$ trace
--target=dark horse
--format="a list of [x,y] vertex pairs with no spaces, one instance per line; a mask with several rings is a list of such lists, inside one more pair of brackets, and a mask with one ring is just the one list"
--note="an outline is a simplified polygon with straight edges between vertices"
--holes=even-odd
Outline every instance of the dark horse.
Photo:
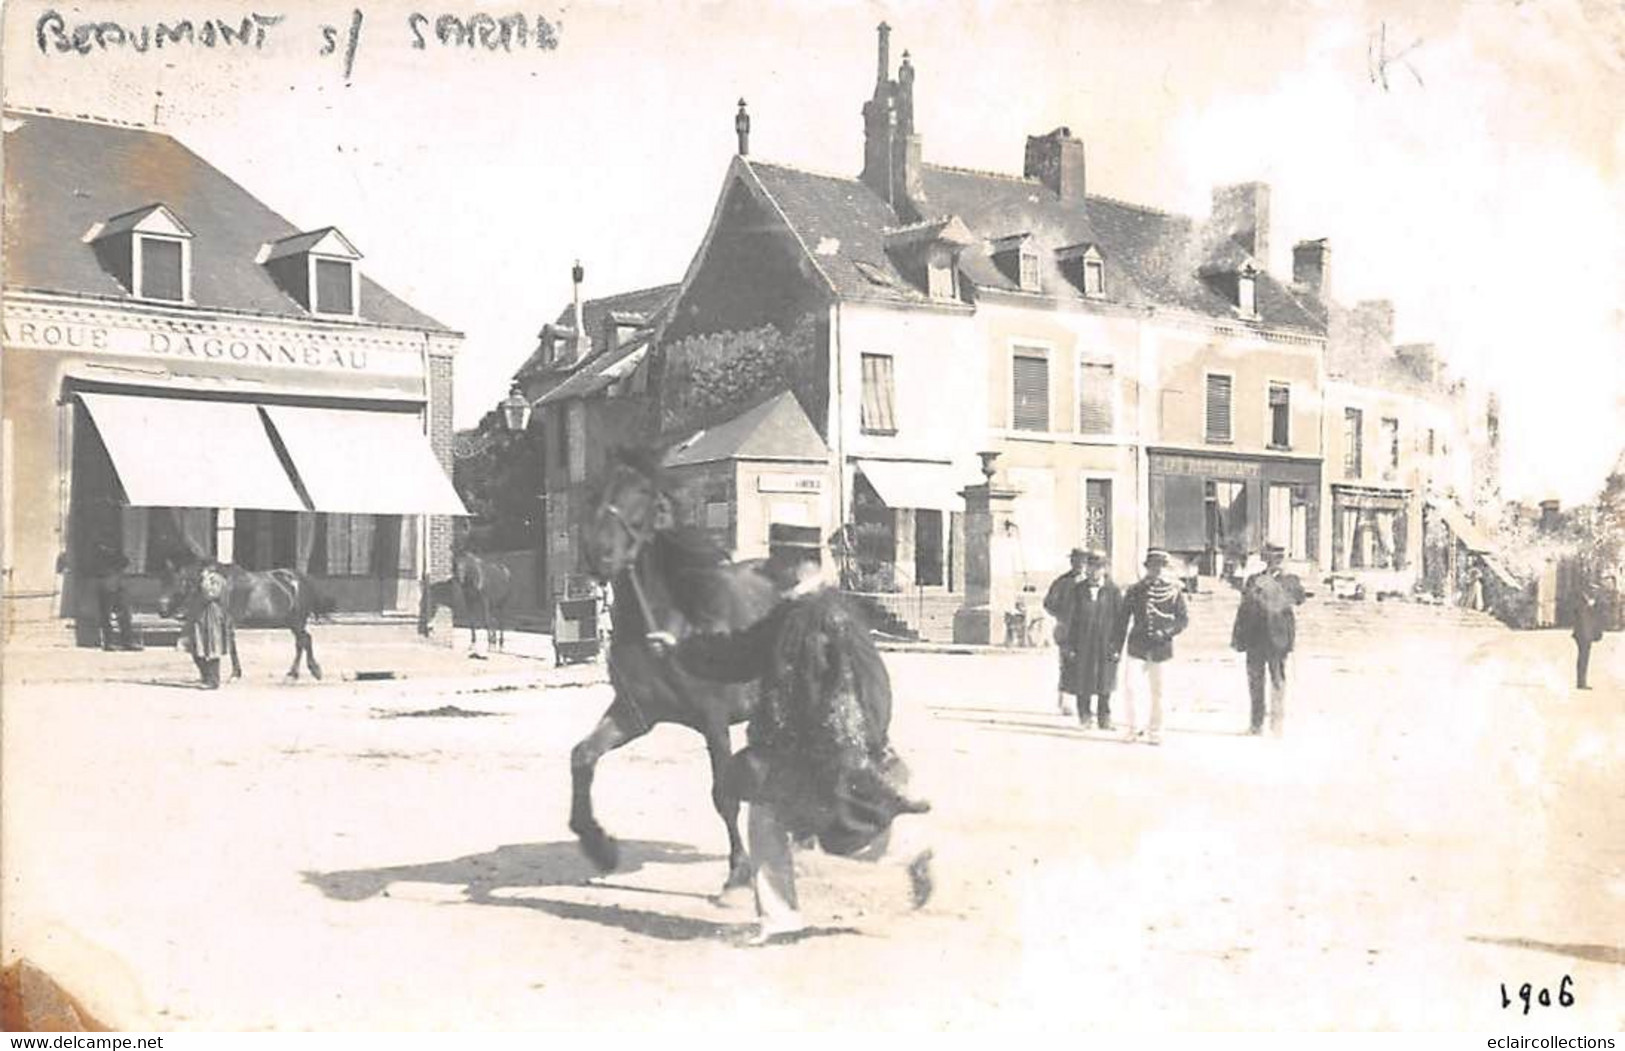
[[748,884],[750,871],[738,828],[739,800],[727,784],[726,767],[731,755],[729,725],[746,720],[757,700],[757,685],[724,685],[696,678],[682,671],[669,656],[653,649],[645,639],[652,627],[680,638],[693,632],[730,630],[749,626],[772,609],[778,594],[756,563],[734,563],[701,533],[671,525],[670,501],[652,457],[622,453],[612,469],[587,539],[587,559],[596,577],[613,581],[612,628],[607,667],[615,696],[596,726],[572,751],[573,800],[569,825],[589,858],[605,872],[616,867],[617,844],[596,821],[590,796],[595,766],[602,756],[643,735],[659,723],[677,723],[704,736],[712,768],[712,800],[728,831],[730,872],[723,890]]
[[436,583],[424,578],[420,603],[418,627],[420,635],[427,637],[432,633],[432,617],[441,606],[448,607],[455,613],[468,612],[472,648],[477,641],[477,629],[483,627],[486,633],[488,647],[500,649],[504,648],[506,610],[512,591],[512,576],[508,567],[500,562],[465,553],[457,556],[454,565],[454,576]]
[[[284,626],[293,634],[296,648],[287,678],[298,680],[301,654],[314,678],[320,679],[322,673],[314,654],[307,622],[327,618],[336,607],[332,598],[317,591],[307,577],[291,568],[252,572],[233,564],[215,565],[226,579],[226,589],[220,600],[229,625]],[[193,561],[169,568],[159,602],[159,613],[168,618],[187,608],[199,594],[199,582],[203,570],[212,563]],[[234,631],[227,631],[233,679],[242,677]]]

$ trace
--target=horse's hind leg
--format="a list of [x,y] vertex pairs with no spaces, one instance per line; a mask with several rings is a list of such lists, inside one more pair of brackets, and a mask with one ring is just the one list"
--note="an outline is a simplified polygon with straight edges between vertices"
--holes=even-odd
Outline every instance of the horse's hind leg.
[[722,890],[723,895],[738,887],[749,886],[751,879],[751,865],[744,848],[739,830],[740,801],[733,786],[729,783],[728,768],[732,755],[730,738],[727,723],[706,727],[704,734],[712,769],[712,797],[715,808],[725,825],[729,840],[729,873]]
[[312,676],[318,680],[322,680],[322,672],[321,667],[314,656],[313,643],[312,637],[304,621],[299,624],[299,635],[304,652],[307,666]]
[[300,664],[303,648],[303,642],[300,627],[290,624],[290,631],[292,632],[295,644],[295,649],[292,663],[285,676],[285,681],[298,681],[300,674]]
[[238,652],[235,626],[231,625],[228,629],[228,647],[231,664],[231,680],[238,680],[243,676]]
[[569,828],[577,836],[584,854],[602,871],[612,871],[618,863],[618,844],[598,823],[593,812],[591,794],[596,764],[606,754],[645,734],[648,729],[617,697],[592,731],[574,747],[571,754],[572,800]]

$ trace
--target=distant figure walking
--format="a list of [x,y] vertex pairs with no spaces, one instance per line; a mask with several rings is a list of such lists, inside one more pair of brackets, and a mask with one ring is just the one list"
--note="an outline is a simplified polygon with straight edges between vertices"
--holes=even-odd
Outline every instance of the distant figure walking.
[[141,649],[135,638],[126,588],[125,576],[129,563],[123,552],[104,541],[96,544],[93,556],[92,570],[98,611],[98,632],[102,649],[109,651],[117,649],[131,651]]
[[1097,719],[1100,730],[1111,730],[1110,698],[1115,685],[1122,644],[1116,633],[1123,607],[1122,595],[1116,585],[1104,577],[1105,553],[1095,550],[1085,552],[1075,549],[1072,553],[1073,571],[1052,583],[1044,607],[1056,619],[1061,668],[1061,712],[1067,715],[1066,694],[1076,696],[1078,720],[1087,727]]
[[1573,635],[1577,648],[1576,677],[1576,689],[1590,690],[1587,680],[1591,646],[1602,639],[1609,613],[1591,581],[1586,581],[1581,586],[1575,600],[1573,620]]
[[[1122,650],[1126,635],[1127,663],[1124,668],[1123,689],[1127,724],[1124,735],[1126,740],[1142,739],[1151,744],[1161,744],[1163,677],[1163,665],[1173,657],[1172,640],[1188,626],[1188,610],[1182,586],[1163,577],[1170,558],[1164,550],[1152,549],[1147,554],[1145,561],[1146,575],[1125,593],[1114,634],[1114,650]],[[1136,698],[1148,692],[1150,700],[1149,721],[1142,730],[1136,717]]]
[[1247,578],[1233,628],[1232,648],[1245,654],[1251,713],[1249,734],[1262,734],[1266,712],[1264,680],[1267,671],[1270,682],[1269,720],[1272,734],[1279,737],[1284,729],[1284,707],[1286,695],[1286,662],[1295,645],[1295,607],[1304,601],[1304,592],[1298,577],[1283,572],[1284,549],[1271,543],[1264,548],[1265,569]]

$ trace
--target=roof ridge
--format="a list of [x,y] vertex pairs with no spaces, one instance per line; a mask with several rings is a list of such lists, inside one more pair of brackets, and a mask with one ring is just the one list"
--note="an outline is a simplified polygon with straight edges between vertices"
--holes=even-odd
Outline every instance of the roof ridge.
[[1194,223],[1198,221],[1195,217],[1151,206],[1128,201],[1107,195],[1094,193],[1086,193],[1086,200],[1096,200],[1166,218],[1186,220]]
[[165,135],[170,133],[150,124],[137,121],[129,121],[83,113],[73,114],[55,111],[47,107],[18,104],[9,104],[4,107],[3,116],[41,116],[55,119],[95,124]]
[[1002,172],[997,172],[960,166],[948,165],[933,162],[924,164],[924,168],[963,174],[993,178],[1046,188],[1042,182],[1036,179],[1024,176],[1017,176]]
[[[929,169],[996,179],[1049,189],[1040,180],[1032,177],[932,162],[923,165]],[[1088,192],[1085,196],[1086,201],[1095,200],[1164,217],[1195,221],[1193,217],[1103,194]]]
[[747,156],[739,158],[748,165],[782,169],[790,172],[864,185],[859,176],[847,174],[839,174],[834,172],[797,165],[773,161],[764,161]]

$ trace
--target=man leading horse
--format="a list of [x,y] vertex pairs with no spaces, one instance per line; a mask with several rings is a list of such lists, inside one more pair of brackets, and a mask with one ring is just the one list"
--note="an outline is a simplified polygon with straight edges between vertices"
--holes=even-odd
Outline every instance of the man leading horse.
[[[929,811],[929,804],[906,795],[907,769],[890,745],[891,688],[888,674],[863,619],[825,580],[821,564],[822,545],[816,528],[774,523],[770,528],[770,555],[761,570],[781,593],[781,602],[757,624],[727,633],[694,635],[679,643],[669,632],[652,631],[648,639],[659,650],[672,652],[684,670],[712,681],[741,683],[761,680],[762,696],[748,723],[748,747],[732,759],[728,775],[736,796],[748,803],[747,836],[762,943],[792,940],[805,929],[795,890],[793,844],[815,840],[827,853],[863,856],[881,853],[895,817]],[[911,858],[908,869],[915,906],[922,905],[932,892],[929,849]]]

